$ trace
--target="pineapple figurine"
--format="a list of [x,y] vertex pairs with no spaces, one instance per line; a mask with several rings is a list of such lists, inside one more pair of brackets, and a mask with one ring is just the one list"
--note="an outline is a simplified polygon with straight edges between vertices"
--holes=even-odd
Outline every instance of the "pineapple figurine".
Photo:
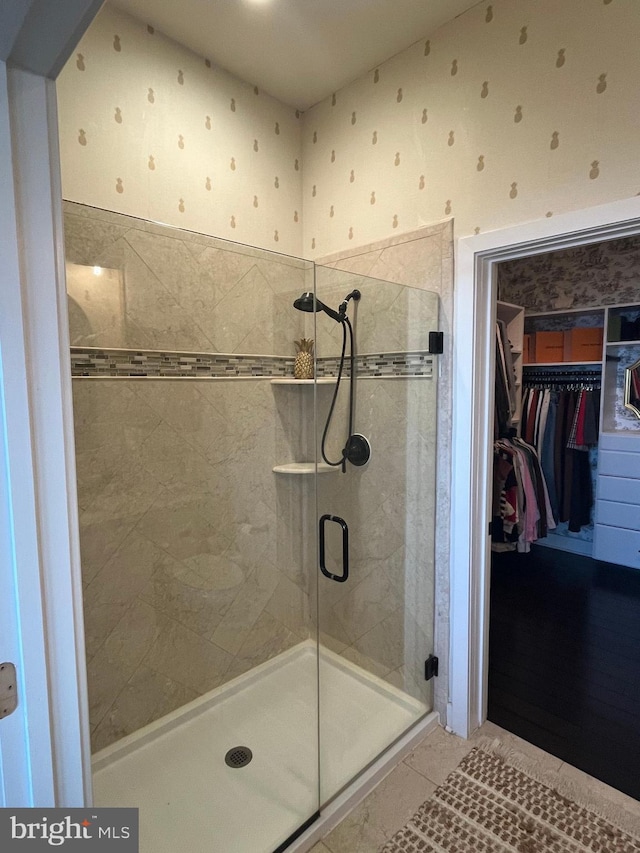
[[313,351],[314,343],[313,339],[302,338],[298,341],[295,341],[297,352],[294,365],[294,377],[297,379],[312,379],[314,374],[314,366]]

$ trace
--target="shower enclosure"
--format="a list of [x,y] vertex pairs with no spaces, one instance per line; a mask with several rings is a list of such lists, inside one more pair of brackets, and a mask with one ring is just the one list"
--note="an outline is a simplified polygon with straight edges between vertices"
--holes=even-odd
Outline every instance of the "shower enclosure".
[[[429,333],[438,329],[438,299],[433,293],[315,265],[310,262],[66,202],[65,221],[87,657],[96,806],[139,806],[142,853],[218,850],[227,853],[269,853],[282,849],[367,767],[432,709],[432,681],[425,680],[425,661],[433,651],[435,455],[438,356],[428,352]],[[367,464],[326,465],[320,446],[337,379],[343,325],[325,312],[297,311],[292,304],[305,292],[334,309],[355,289],[362,295],[347,305],[356,343],[352,362],[348,357],[326,439],[326,457],[339,460],[349,434],[349,387],[354,364],[352,430],[368,440],[372,454]],[[315,380],[294,380],[294,339],[315,339]]]

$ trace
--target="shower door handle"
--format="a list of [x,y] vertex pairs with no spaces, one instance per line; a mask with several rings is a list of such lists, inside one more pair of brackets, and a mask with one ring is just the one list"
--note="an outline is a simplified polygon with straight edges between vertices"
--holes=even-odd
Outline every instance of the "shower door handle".
[[[328,578],[340,583],[347,581],[349,574],[349,546],[348,525],[341,517],[326,514],[320,517],[319,528],[319,534],[320,566],[321,572]],[[334,522],[340,525],[342,532],[342,575],[337,575],[329,572],[326,567],[325,536],[325,526],[327,521]]]

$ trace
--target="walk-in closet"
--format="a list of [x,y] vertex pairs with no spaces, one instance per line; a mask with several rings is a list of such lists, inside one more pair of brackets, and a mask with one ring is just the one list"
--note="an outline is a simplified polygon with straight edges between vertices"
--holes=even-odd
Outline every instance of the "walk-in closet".
[[640,237],[630,237],[512,260],[499,265],[496,316],[496,352],[491,541],[491,590],[488,719],[628,794],[640,799],[640,709],[640,311]]

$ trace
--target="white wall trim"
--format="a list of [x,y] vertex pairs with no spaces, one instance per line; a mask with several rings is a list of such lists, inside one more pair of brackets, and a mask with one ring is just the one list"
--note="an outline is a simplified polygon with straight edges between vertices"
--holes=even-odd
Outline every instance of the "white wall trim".
[[[36,796],[34,805],[80,806],[90,802],[91,788],[89,735],[76,494],[68,333],[55,91],[54,82],[12,67],[8,73],[8,81],[17,238],[19,249],[19,278],[9,282],[21,304],[21,318],[15,304],[9,322],[21,320],[24,326],[8,346],[24,352],[29,412],[18,414],[12,405],[6,408],[21,420],[21,430],[30,438],[34,523],[24,534],[37,549],[36,555],[18,561],[18,573],[36,572],[29,594],[42,599],[41,627],[31,635],[22,624],[22,643],[39,644],[45,649],[48,702],[39,701],[49,718],[50,748],[43,748],[32,758],[34,778],[50,782],[54,796]],[[10,458],[19,443],[15,435],[8,438]],[[23,526],[23,519],[16,515],[13,520],[17,531]],[[7,375],[6,384],[11,385],[12,375]],[[36,723],[29,718],[29,727]]]
[[38,526],[34,480],[34,461],[31,443],[29,383],[21,291],[21,264],[14,178],[9,87],[5,63],[0,63],[0,232],[0,414],[4,421],[0,433],[3,483],[0,487],[0,507],[3,547],[0,580],[2,627],[0,631],[0,659],[16,663],[19,707],[13,714],[0,722],[0,776],[2,780],[0,802],[10,806],[54,805],[54,795],[43,617],[40,589]]
[[454,394],[451,550],[451,642],[450,695],[447,724],[457,734],[467,738],[486,718],[489,610],[489,543],[488,530],[491,463],[494,353],[493,330],[495,320],[496,264],[502,261],[610,239],[640,234],[640,197],[621,201],[463,239],[457,240],[454,297]]

